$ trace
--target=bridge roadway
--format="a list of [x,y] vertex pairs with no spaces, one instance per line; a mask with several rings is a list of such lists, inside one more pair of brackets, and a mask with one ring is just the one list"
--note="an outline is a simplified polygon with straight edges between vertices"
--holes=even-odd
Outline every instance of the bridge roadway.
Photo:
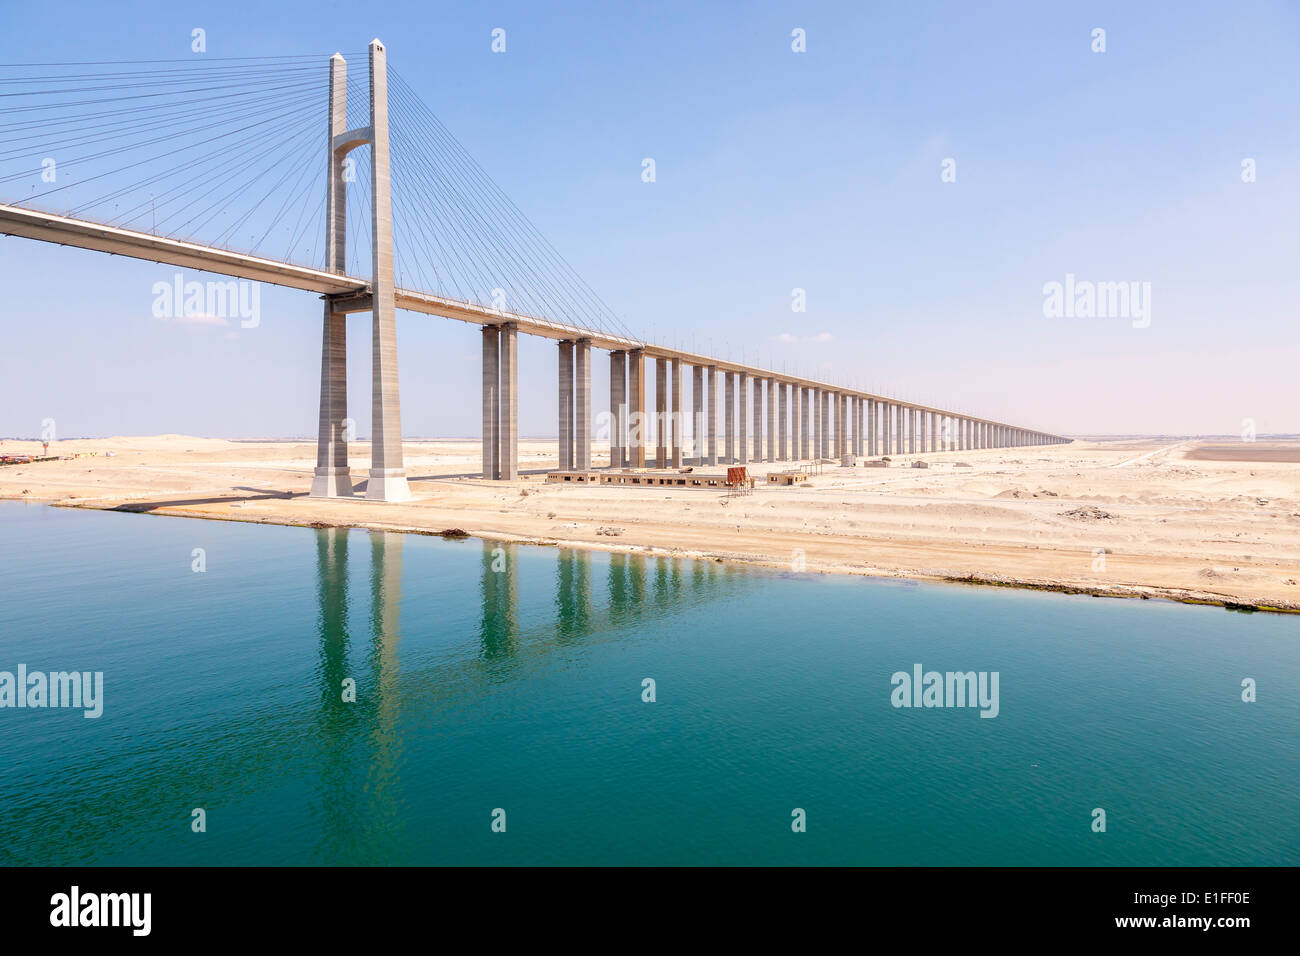
[[[334,301],[334,311],[351,313],[371,310],[370,285],[366,280],[247,254],[0,203],[0,233],[177,266],[317,293]],[[904,406],[917,412],[956,417],[978,425],[1014,428],[1008,424],[924,405],[700,354],[643,342],[569,324],[421,292],[397,288],[395,295],[397,308],[483,326],[515,324],[519,332],[561,341],[588,340],[593,347],[609,350],[642,350],[647,358],[677,360],[687,366],[716,368],[721,373],[744,374],[752,379],[770,379],[814,390]]]

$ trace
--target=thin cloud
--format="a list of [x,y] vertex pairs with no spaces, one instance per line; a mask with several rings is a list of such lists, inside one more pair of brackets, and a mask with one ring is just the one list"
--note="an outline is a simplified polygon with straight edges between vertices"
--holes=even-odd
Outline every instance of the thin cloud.
[[809,343],[820,343],[832,341],[833,337],[831,333],[825,331],[809,336],[799,336],[789,333],[781,333],[773,337],[774,341],[786,344]]
[[187,314],[171,317],[165,316],[157,317],[164,321],[170,321],[178,324],[219,327],[228,327],[231,323],[225,318],[220,316],[200,313],[201,314]]

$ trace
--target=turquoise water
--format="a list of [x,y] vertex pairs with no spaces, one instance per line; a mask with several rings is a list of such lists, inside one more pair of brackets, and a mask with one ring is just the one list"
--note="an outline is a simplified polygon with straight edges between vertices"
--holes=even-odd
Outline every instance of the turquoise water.
[[[56,509],[0,502],[0,669],[104,671],[104,716],[92,721],[73,710],[0,709],[0,864],[796,864],[1297,865],[1300,857],[1300,618],[1040,593],[760,572],[710,563],[465,541]],[[999,672],[999,716],[988,720],[971,708],[894,709],[890,676],[920,663],[927,669]],[[1242,678],[1257,680],[1258,702],[1241,702]],[[191,832],[191,810],[205,808],[207,832]],[[1107,832],[1091,832],[1093,808],[1106,809]],[[807,832],[791,832],[793,808],[806,810]],[[356,703],[341,700],[344,678],[356,680]],[[192,549],[205,549],[206,572],[192,571]],[[656,680],[656,702],[641,701],[645,677]],[[506,811],[506,833],[491,830],[495,808]]]

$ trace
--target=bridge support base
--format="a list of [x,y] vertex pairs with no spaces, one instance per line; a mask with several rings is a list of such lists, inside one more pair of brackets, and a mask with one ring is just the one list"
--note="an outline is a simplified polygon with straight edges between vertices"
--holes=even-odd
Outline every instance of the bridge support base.
[[349,468],[318,467],[315,471],[310,493],[310,497],[353,497],[353,488]]
[[380,500],[388,502],[398,502],[411,500],[411,495],[403,467],[389,469],[372,469],[369,473],[366,495],[367,500]]

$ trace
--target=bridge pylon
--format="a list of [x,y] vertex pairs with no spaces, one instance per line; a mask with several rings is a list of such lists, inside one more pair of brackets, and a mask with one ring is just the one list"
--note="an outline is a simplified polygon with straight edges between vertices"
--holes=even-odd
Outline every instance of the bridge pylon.
[[[338,52],[330,59],[326,195],[326,271],[344,274],[346,258],[346,154],[366,144],[371,147],[371,219],[372,271],[370,298],[372,321],[372,404],[371,459],[366,498],[400,502],[411,498],[403,464],[395,319],[395,298],[386,52],[381,40],[374,39],[368,49],[370,89],[369,126],[347,130],[347,64]],[[324,304],[317,464],[310,494],[316,497],[352,497],[353,491],[348,461],[349,419],[347,413],[346,319],[353,302],[341,301],[341,297],[326,297]]]

